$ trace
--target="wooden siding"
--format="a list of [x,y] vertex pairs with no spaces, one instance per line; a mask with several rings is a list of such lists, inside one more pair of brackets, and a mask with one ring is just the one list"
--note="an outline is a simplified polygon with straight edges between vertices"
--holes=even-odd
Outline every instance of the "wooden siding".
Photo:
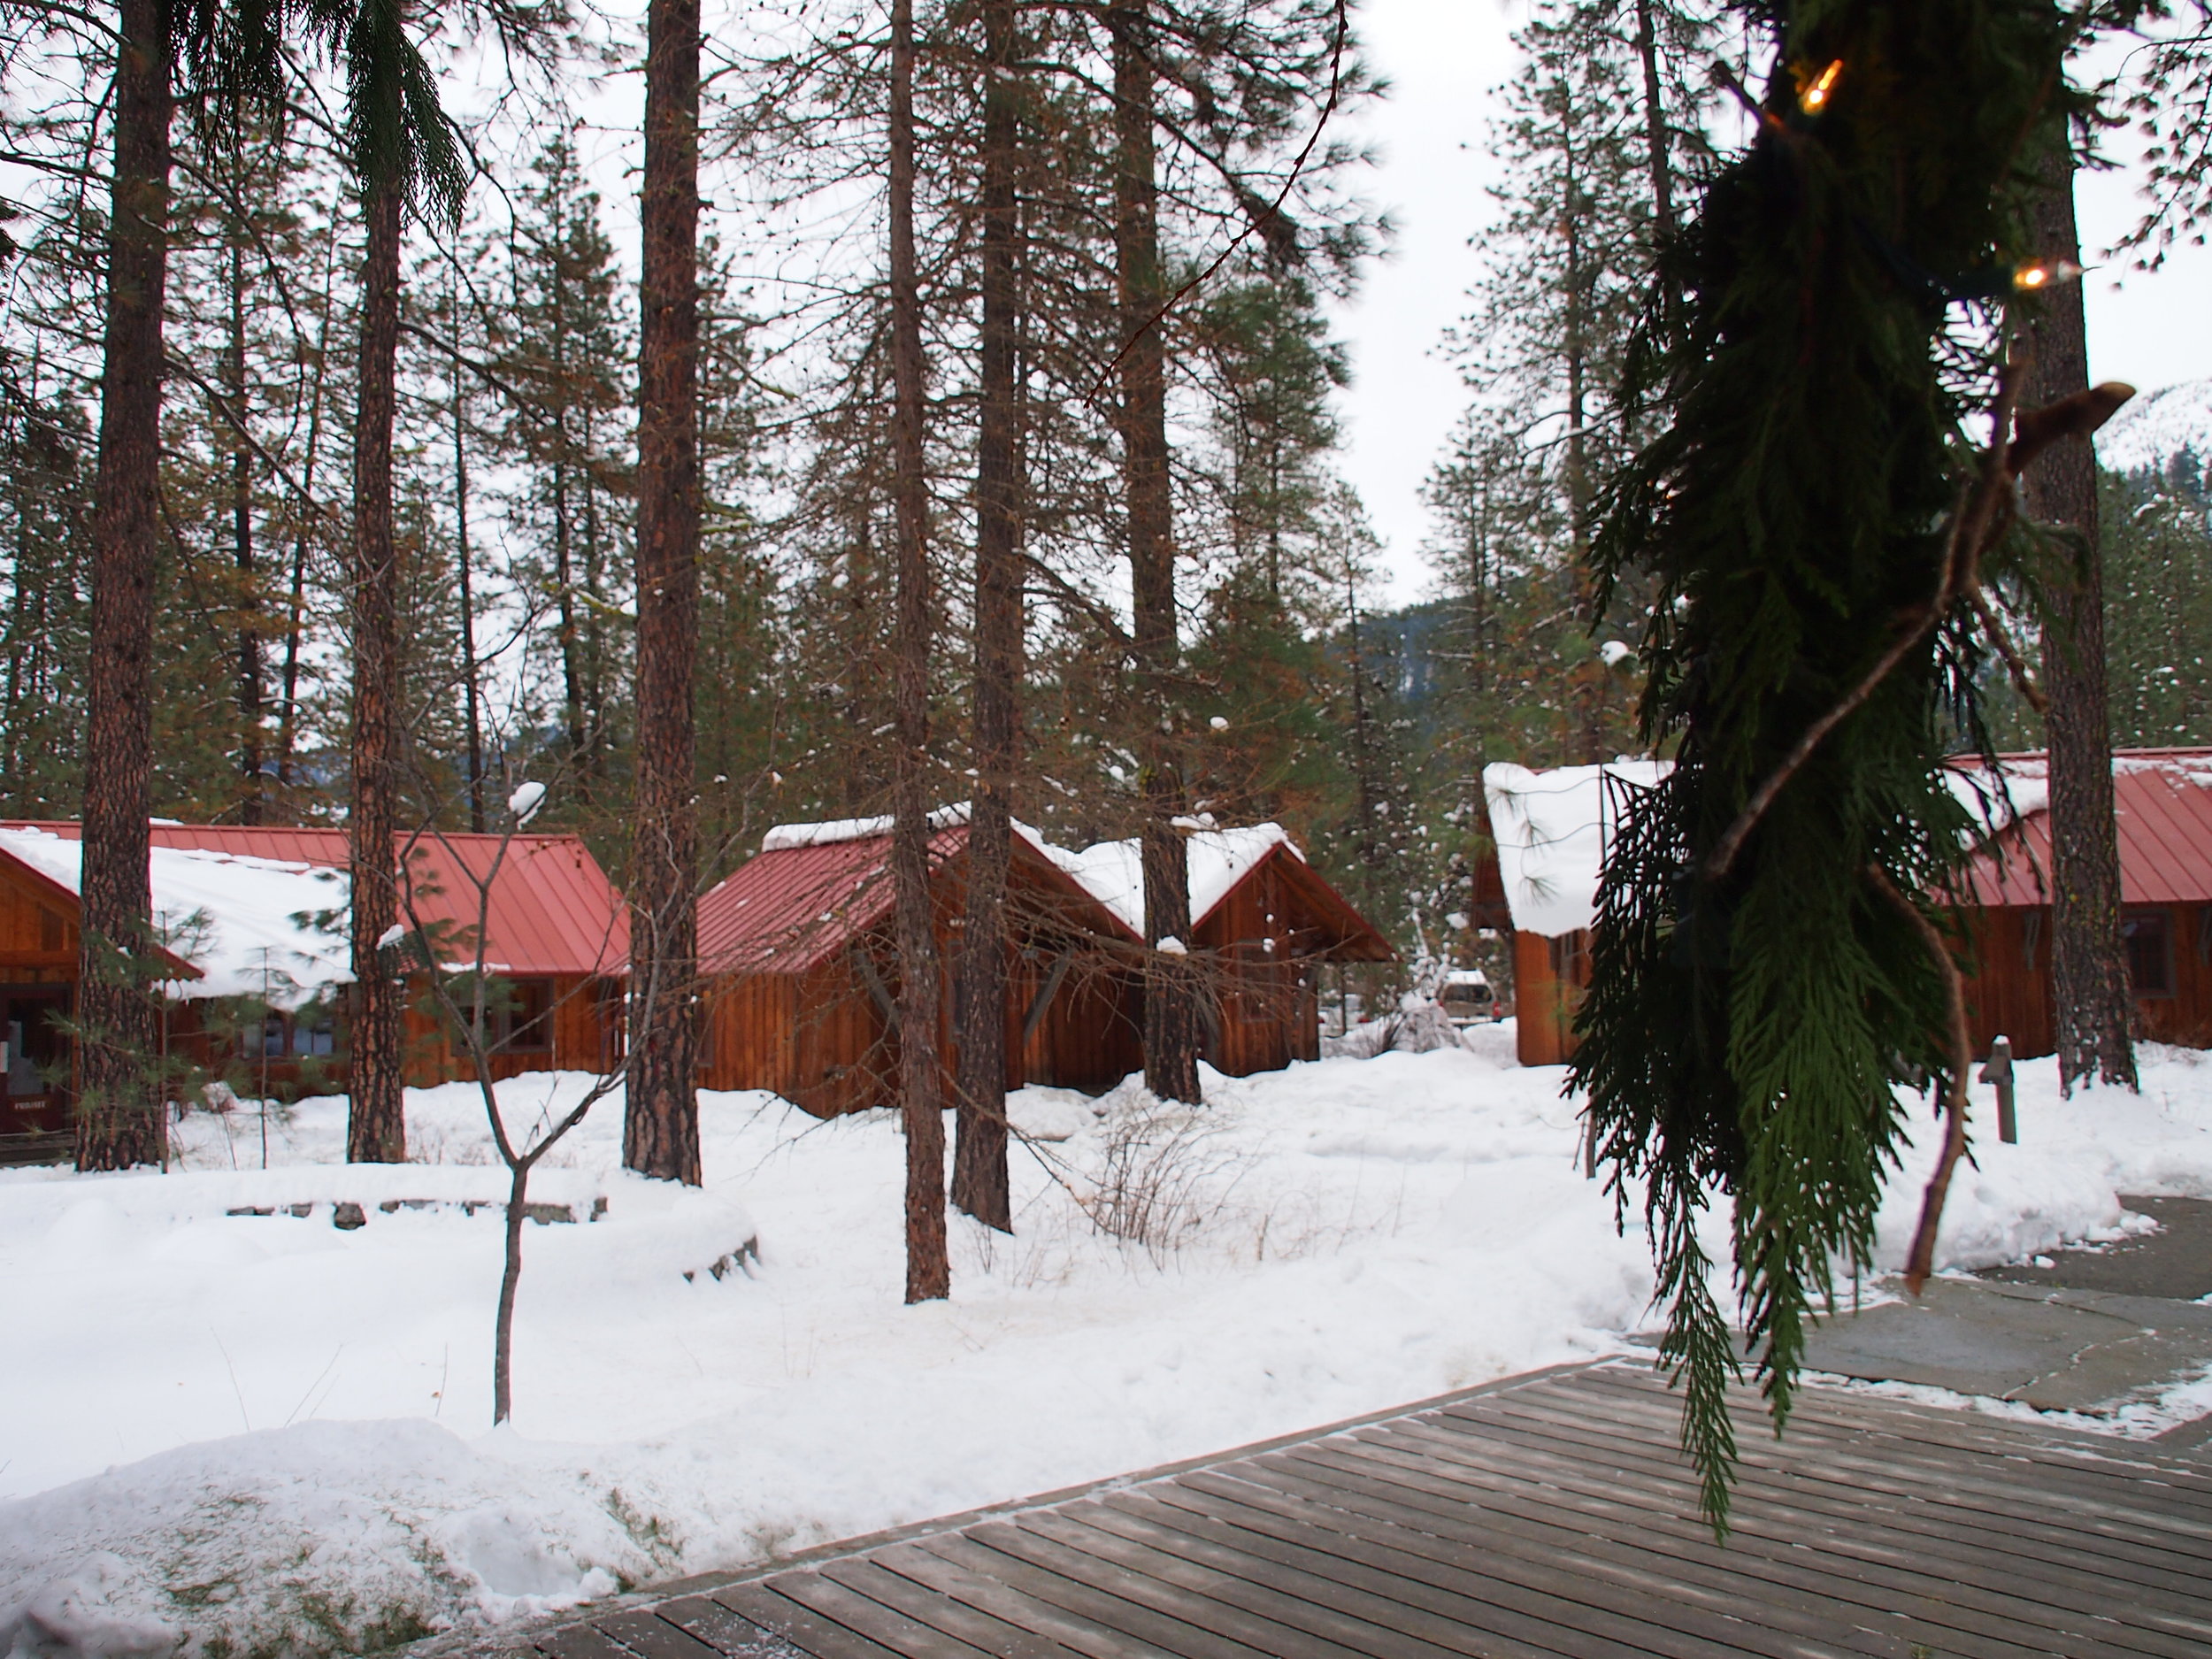
[[1588,987],[1590,971],[1590,933],[1586,929],[1555,939],[1522,930],[1513,936],[1517,1056],[1522,1065],[1557,1065],[1571,1058],[1577,1046],[1573,1025]]
[[[342,1092],[347,1087],[346,1010],[342,1000],[334,1013],[335,1037],[333,1054],[308,1058],[271,1056],[265,1063],[241,1048],[239,1036],[211,1002],[192,998],[170,1004],[166,1040],[172,1055],[211,1076],[231,1079],[242,1090],[266,1086],[288,1094]],[[490,1062],[495,1079],[503,1079],[531,1071],[572,1070],[596,1072],[619,1064],[621,1056],[621,981],[572,974],[535,979],[547,988],[551,1040],[543,1047],[495,1050]],[[419,975],[411,981],[404,1029],[407,1086],[420,1087],[474,1079],[464,1049],[451,1041]]]
[[[699,1072],[702,1086],[717,1089],[765,1089],[822,1118],[894,1104],[896,1055],[886,1014],[849,951],[798,975],[749,973],[718,976],[709,992],[709,1045]],[[895,999],[896,980],[877,969],[884,995]],[[872,941],[863,940],[855,949],[867,949]]]
[[1214,971],[1210,989],[1213,1015],[1204,1048],[1207,1061],[1229,1076],[1246,1076],[1320,1056],[1317,964],[1325,956],[1330,937],[1322,919],[1283,873],[1279,859],[1269,859],[1230,892],[1195,929],[1193,942],[1210,956]]
[[[2007,1035],[2017,1058],[2039,1057],[2055,1052],[2055,1026],[2050,912],[2047,905],[1975,909],[1963,912],[1963,930],[1971,969],[1967,987],[1972,1037],[1978,1056],[1985,1056],[1995,1035]],[[2124,918],[2162,916],[2166,924],[2171,994],[2134,997],[2135,1033],[2141,1039],[2199,1048],[2212,1048],[2212,905],[2125,905]]]

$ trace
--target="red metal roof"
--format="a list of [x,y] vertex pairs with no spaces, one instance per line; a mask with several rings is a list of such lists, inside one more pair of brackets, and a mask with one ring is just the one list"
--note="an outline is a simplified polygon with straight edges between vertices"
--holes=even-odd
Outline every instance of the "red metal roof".
[[[759,852],[702,898],[697,916],[701,972],[802,973],[814,967],[889,917],[894,903],[889,835],[875,834]],[[1053,890],[1056,906],[1091,930],[1132,944],[1141,941],[1115,915],[1017,831],[1012,851],[1026,874]],[[937,832],[929,842],[932,872],[965,854],[969,826],[960,824]]]
[[[2124,902],[2131,904],[2212,903],[2212,748],[2121,751],[2114,758],[2116,814]],[[1970,862],[1965,881],[1973,902],[1986,906],[2038,906],[2049,903],[2050,818],[2041,784],[2044,755],[2005,757],[2006,771],[2034,790],[2032,803],[2023,801],[2019,822],[2000,832]]]
[[[485,960],[509,976],[618,974],[627,971],[627,907],[578,836],[549,833],[514,835],[493,884],[486,919]],[[413,902],[426,926],[445,925],[457,940],[472,936],[479,916],[476,879],[492,870],[502,838],[495,834],[453,833],[419,838],[407,860]],[[349,862],[346,833],[339,828],[184,825],[156,822],[149,829],[154,845],[341,868]],[[74,822],[21,822],[74,840],[81,827]]]

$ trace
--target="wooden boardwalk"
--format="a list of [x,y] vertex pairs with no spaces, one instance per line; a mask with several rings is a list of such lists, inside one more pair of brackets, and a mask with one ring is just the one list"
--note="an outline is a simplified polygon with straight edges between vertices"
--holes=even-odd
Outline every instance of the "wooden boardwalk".
[[534,1638],[546,1659],[1425,1659],[1445,1655],[1893,1655],[1898,1659],[2212,1655],[2212,1466],[2118,1442],[1831,1390],[1809,1390],[1778,1443],[1745,1399],[1735,1534],[1720,1548],[1695,1517],[1694,1489],[1676,1447],[1678,1403],[1642,1363],[1607,1363],[1497,1384],[1388,1417],[1048,1500],[855,1542]]

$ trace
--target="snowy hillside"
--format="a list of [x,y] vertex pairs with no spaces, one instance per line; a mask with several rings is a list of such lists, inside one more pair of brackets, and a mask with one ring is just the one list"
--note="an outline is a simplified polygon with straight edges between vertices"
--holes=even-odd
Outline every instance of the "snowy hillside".
[[[1101,1101],[1038,1088],[1016,1095],[1015,1238],[955,1224],[952,1300],[901,1306],[902,1138],[886,1114],[818,1122],[766,1094],[703,1094],[706,1190],[686,1194],[620,1174],[618,1099],[600,1105],[537,1194],[575,1218],[526,1229],[511,1425],[489,1428],[488,1334],[500,1263],[496,1174],[467,1087],[409,1093],[411,1165],[344,1167],[342,1101],[309,1102],[268,1130],[248,1110],[187,1120],[182,1174],[0,1171],[0,1653],[50,1655],[375,1653],[432,1631],[542,1612],[591,1596],[1226,1448],[1615,1348],[1644,1320],[1651,1279],[1643,1237],[1615,1235],[1610,1202],[1577,1171],[1577,1118],[1556,1070],[1516,1067],[1510,1025],[1475,1027],[1465,1048],[1320,1062],[1240,1081],[1209,1075],[1210,1108],[1166,1110],[1126,1087]],[[2144,1093],[2059,1099],[2051,1062],[2023,1065],[2020,1147],[1982,1144],[1953,1187],[1941,1259],[1986,1264],[2124,1224],[2115,1190],[2212,1194],[2212,1066],[2193,1052],[2144,1048]],[[1910,1154],[1880,1221],[1880,1263],[1902,1258],[1928,1163]],[[501,1085],[517,1116],[572,1098],[579,1079],[535,1076]],[[1094,1224],[1148,1210],[1149,1240],[1115,1239]],[[757,1231],[759,1261],[716,1277],[711,1265]]]
[[2162,466],[2171,456],[2185,449],[2193,450],[2200,459],[2212,458],[2212,378],[2188,381],[2139,395],[2120,411],[2096,438],[2098,457],[2105,467],[2124,472]]

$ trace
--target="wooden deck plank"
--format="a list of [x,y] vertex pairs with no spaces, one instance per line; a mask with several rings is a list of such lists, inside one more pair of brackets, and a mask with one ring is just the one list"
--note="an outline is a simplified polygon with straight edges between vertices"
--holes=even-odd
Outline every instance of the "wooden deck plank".
[[[1334,1555],[1342,1569],[1397,1579],[1393,1591],[1414,1603],[1452,1613],[1481,1629],[1486,1603],[1498,1594],[1495,1578],[1516,1578],[1525,1564],[1567,1572],[1583,1565],[1609,1541],[1580,1537],[1555,1525],[1515,1532],[1421,1517],[1417,1526],[1379,1513],[1355,1515],[1226,1477],[1192,1478],[1145,1491],[1145,1498],[1286,1546],[1313,1539],[1311,1548]],[[1876,1630],[1855,1630],[1835,1618],[1835,1608],[1814,1596],[1800,1596],[1805,1632],[1831,1650],[1907,1658],[1909,1643]],[[1724,1575],[1716,1575],[1710,1602],[1717,1611],[1740,1606],[1743,1586]],[[1472,1552],[1466,1561],[1438,1559],[1432,1540],[1465,1542]],[[1893,1607],[1878,1615],[1893,1624],[1898,1618]],[[1681,1563],[1659,1556],[1660,1565],[1678,1571]]]
[[[2084,1655],[2084,1659],[2111,1659],[2112,1649],[2070,1632],[2063,1615],[2031,1605],[2002,1609],[1989,1617],[1977,1595],[1961,1597],[1947,1576],[1870,1571],[1862,1568],[1853,1576],[1878,1593],[1893,1597],[1909,1597],[1921,1617],[1934,1625],[1982,1633],[1998,1644],[2000,1652],[2017,1652],[2017,1641],[2025,1634],[2052,1644],[2048,1650]],[[1449,1525],[1461,1506],[1449,1497],[1386,1486],[1322,1463],[1290,1463],[1287,1469],[1310,1477],[1324,1494],[1333,1493],[1356,1511],[1394,1497],[1413,1517],[1426,1512],[1440,1528]],[[1732,1557],[1740,1550],[1795,1555],[1808,1550],[1805,1543],[1769,1538],[1745,1525],[1733,1534],[1727,1548]],[[1617,1513],[1607,1518],[1612,1535],[1624,1541],[1635,1540],[1648,1524],[1647,1517]],[[1764,1593],[1760,1579],[1747,1574],[1740,1589],[1747,1596]],[[1694,1529],[1686,1524],[1679,1528],[1682,1542],[1694,1540]]]
[[1071,1650],[1017,1624],[1006,1622],[953,1598],[936,1593],[888,1569],[872,1556],[827,1562],[818,1571],[823,1577],[997,1659],[1072,1659]]
[[1115,1589],[1102,1589],[1080,1578],[1071,1578],[1027,1556],[998,1549],[964,1531],[961,1533],[918,1540],[921,1548],[1002,1579],[1027,1594],[1144,1644],[1153,1653],[1181,1659],[1270,1659],[1265,1649],[1251,1647],[1226,1635],[1167,1613]]
[[1155,1659],[1161,1650],[1079,1617],[910,1543],[896,1543],[873,1553],[872,1559],[913,1583],[1060,1645],[1089,1659]]
[[801,1650],[706,1594],[693,1594],[661,1603],[654,1609],[659,1616],[730,1659],[808,1659]]
[[887,1647],[817,1614],[805,1606],[762,1584],[739,1584],[712,1593],[712,1598],[803,1651],[810,1659],[908,1659],[896,1649]]
[[[1235,1530],[1248,1550],[1305,1548],[1326,1560],[1349,1539],[1392,1551],[1388,1570],[1413,1580],[1441,1586],[1494,1578],[1571,1601],[1585,1596],[1617,1612],[1638,1613],[1691,1634],[1711,1630],[1713,1617],[1767,1627],[1774,1641],[1740,1630],[1719,1634],[1735,1645],[1797,1653],[1807,1640],[1824,1653],[1839,1649],[1876,1655],[1905,1654],[1905,1645],[1888,1637],[1837,1631],[1833,1605],[1785,1585],[1747,1594],[1741,1578],[1686,1563],[1566,1526],[1515,1517],[1510,1526],[1472,1512],[1455,1525],[1448,1540],[1464,1546],[1465,1557],[1435,1563],[1421,1552],[1419,1532],[1400,1541],[1398,1523],[1371,1517],[1356,1527],[1321,1526],[1310,1513],[1300,1522],[1240,1499],[1200,1491],[1186,1483],[1167,1483],[1111,1499],[1117,1508],[1141,1502],[1182,1513],[1181,1525]],[[1671,1617],[1667,1602],[1680,1602],[1682,1614]],[[1357,1573],[1369,1571],[1340,1558],[1340,1564]],[[1308,1571],[1331,1571],[1316,1563]]]
[[1805,1390],[1784,1440],[1764,1435],[1756,1396],[1739,1390],[1740,1461],[1732,1539],[1717,1548],[1697,1512],[1694,1479],[1678,1450],[1678,1400],[1649,1369],[1617,1362],[1538,1376],[1094,1487],[842,1546],[653,1607],[630,1607],[528,1639],[542,1659],[2192,1659],[2212,1651],[2212,1472],[2147,1448],[1824,1388]]
[[[1748,1502],[1783,1493],[1793,1506],[1860,1519],[1871,1504],[1900,1517],[1901,1529],[1942,1540],[1967,1533],[2005,1539],[2012,1548],[2040,1544],[2057,1559],[2083,1552],[2116,1568],[2121,1562],[2163,1577],[2202,1578],[2208,1552],[2188,1528],[2162,1529],[2154,1515],[2134,1513],[2106,1525],[2076,1509],[2024,1505],[2024,1489],[2014,1490],[2009,1505],[1958,1488],[1962,1483],[1947,1463],[1932,1457],[1909,1475],[1872,1482],[1850,1469],[1827,1466],[1842,1462],[1842,1454],[1810,1439],[1742,1447],[1738,1486]],[[1458,1447],[1477,1460],[1563,1463],[1586,1471],[1600,1462],[1650,1486],[1652,1497],[1678,1494],[1685,1509],[1692,1502],[1686,1465],[1673,1448],[1614,1434],[1594,1451],[1587,1443],[1596,1426],[1531,1414],[1491,1418],[1482,1434],[1455,1436]],[[1448,1463],[1455,1457],[1450,1444],[1436,1444],[1432,1453]],[[1402,1431],[1417,1440],[1427,1425],[1405,1425]]]
[[611,1617],[600,1622],[596,1629],[642,1659],[718,1659],[717,1650],[691,1633],[663,1618],[657,1610],[640,1609]]
[[[1423,1563],[1348,1532],[1327,1536],[1309,1522],[1286,1522],[1272,1532],[1217,1517],[1198,1495],[1173,1482],[1108,1494],[1102,1503],[1109,1509],[1278,1563],[1314,1578],[1326,1578],[1392,1607],[1386,1616],[1409,1633],[1453,1651],[1475,1653],[1492,1659],[1502,1651],[1496,1636],[1478,1630],[1486,1605],[1478,1599],[1425,1584],[1417,1571]],[[1506,1650],[1517,1655],[1555,1652],[1515,1642]]]
[[[1178,1532],[1192,1540],[1186,1548],[1215,1552],[1225,1562],[1239,1556],[1275,1562],[1309,1578],[1336,1579],[1350,1565],[1315,1545],[1307,1547],[1311,1559],[1301,1559],[1263,1537],[1240,1536],[1232,1525],[1154,1508],[1136,1512],[1148,1497],[1139,1493],[1116,1494],[1111,1505],[1171,1540]],[[1821,1659],[1839,1650],[1831,1645],[1809,1645],[1712,1608],[1687,1609],[1657,1620],[1706,1653],[1740,1651],[1775,1659]],[[1590,1586],[1555,1566],[1472,1548],[1465,1553],[1470,1564],[1479,1563],[1494,1593],[1533,1591],[1555,1598],[1563,1596],[1616,1617],[1626,1616],[1618,1600],[1604,1594],[1586,1599],[1575,1594]],[[1394,1599],[1401,1615],[1414,1609],[1406,1599],[1406,1577],[1418,1571],[1418,1558],[1400,1563],[1401,1582],[1393,1585],[1385,1575],[1370,1575],[1374,1582],[1356,1590],[1363,1602],[1374,1602],[1376,1610],[1364,1615],[1383,1623]],[[1439,1645],[1463,1652],[1465,1637],[1451,1640],[1449,1627],[1425,1613],[1423,1623],[1431,1626]],[[1475,1578],[1478,1572],[1459,1566],[1462,1578]]]
[[[2037,1490],[2064,1495],[2074,1511],[2115,1506],[2115,1513],[2128,1513],[2145,1473],[2078,1455],[2066,1460],[2038,1459]],[[1582,1394],[1535,1389],[1519,1400],[1529,1407],[1573,1413],[1582,1421],[1595,1413],[1632,1414],[1640,1419],[1657,1418],[1670,1435],[1679,1416],[1648,1390],[1622,1387],[1594,1380]],[[2016,1436],[2009,1447],[1986,1440],[1981,1445],[1922,1429],[1909,1441],[1890,1441],[1914,1447],[1924,1460],[1940,1459],[1946,1468],[1962,1471],[1968,1488],[1980,1494],[2017,1492],[2017,1482],[1995,1480],[1977,1471],[1989,1466],[1992,1454],[2007,1458],[2032,1442]],[[1891,1436],[1870,1424],[1857,1425],[1829,1419],[1816,1408],[1793,1415],[1787,1433],[1803,1432],[1802,1443],[1847,1448],[1882,1445]],[[2212,1540],[2212,1488],[2199,1494],[2185,1477],[2172,1479],[2157,1512],[2164,1527],[2185,1529],[2200,1539]],[[1847,1466],[1860,1471],[1872,1467],[1894,1474],[1900,1466],[1894,1458],[1869,1457],[1864,1450],[1847,1453]],[[1778,1443],[1770,1433],[1745,1437],[1746,1449],[1775,1450]]]
[[[2179,1537],[2144,1525],[2140,1513],[2103,1527],[2089,1523],[2074,1509],[2025,1513],[2016,1491],[2011,1507],[1995,1507],[1985,1498],[1956,1491],[1955,1472],[1944,1463],[1870,1487],[1848,1473],[1824,1467],[1840,1456],[1809,1441],[1745,1447],[1739,1467],[1739,1491],[1747,1516],[1764,1499],[1780,1497],[1793,1509],[1860,1523],[1870,1503],[1881,1506],[1894,1530],[1925,1536],[1928,1548],[1944,1552],[1968,1537],[2013,1554],[2024,1551],[2062,1565],[2083,1555],[2098,1559],[2102,1572],[2116,1571],[2150,1586],[2181,1578],[2207,1578],[2206,1555],[2185,1526]],[[1532,1413],[1499,1417],[1484,1435],[1455,1438],[1468,1456],[1507,1465],[1562,1464],[1587,1471],[1594,1459],[1640,1478],[1657,1494],[1676,1491],[1684,1510],[1693,1502],[1686,1466],[1673,1448],[1611,1435],[1594,1454],[1588,1443],[1601,1426]],[[1446,1444],[1432,1454],[1446,1463],[1455,1461],[1455,1448]],[[1403,1432],[1418,1439],[1422,1427],[1407,1424]],[[1372,1442],[1374,1436],[1362,1430],[1354,1439]]]
[[1148,1563],[1094,1534],[1079,1541],[1070,1541],[1056,1517],[1048,1511],[1021,1514],[1015,1524],[989,1522],[970,1534],[995,1548],[1179,1618],[1206,1632],[1222,1634],[1280,1659],[1364,1659],[1359,1651],[1248,1607],[1233,1582],[1187,1563]]
[[533,1643],[536,1650],[555,1659],[634,1659],[626,1648],[589,1624],[572,1626],[540,1634]]
[[[2032,1575],[2013,1570],[2001,1547],[1978,1551],[1960,1545],[1946,1549],[1909,1548],[1889,1538],[1849,1537],[1835,1528],[1807,1525],[1802,1517],[1743,1502],[1733,1541],[1765,1537],[1793,1548],[1814,1543],[1843,1554],[1900,1588],[1911,1580],[1945,1585],[1955,1582],[2017,1601],[2021,1618],[2070,1629],[2110,1601],[2110,1586],[2093,1574],[2077,1572],[2057,1564],[2039,1566]],[[1373,1448],[1376,1456],[1363,1460],[1355,1455],[1335,1464],[1357,1477],[1370,1474],[1363,1461],[1390,1470],[1386,1479],[1448,1503],[1455,1500],[1455,1487],[1466,1483],[1428,1464],[1386,1461],[1382,1448]],[[2212,1636],[2212,1625],[2194,1624],[2168,1639],[2153,1637],[2147,1651],[2168,1653],[2177,1640],[2185,1653],[2198,1653]],[[1336,1451],[1334,1445],[1322,1445],[1298,1454],[1317,1463]]]
[[1951,1618],[1924,1589],[1909,1593],[1808,1567],[1809,1539],[1775,1541],[1758,1517],[1747,1515],[1724,1550],[1716,1548],[1702,1525],[1681,1519],[1657,1522],[1602,1492],[1575,1494],[1474,1471],[1465,1497],[1400,1494],[1389,1513],[1423,1517],[1417,1524],[1454,1537],[1491,1517],[1512,1548],[1550,1548],[1553,1537],[1568,1534],[1564,1550],[1626,1557],[1633,1568],[1663,1571],[1681,1586],[1707,1585],[1719,1596],[1755,1597],[1774,1609],[1857,1607],[1878,1627],[1903,1608],[1917,1608],[1940,1624]]
[[810,1611],[909,1659],[987,1659],[991,1650],[979,1647],[850,1588],[822,1569],[778,1575],[767,1586]]
[[1240,1551],[1216,1549],[1195,1539],[1178,1539],[1096,1504],[1079,1504],[1046,1514],[1024,1517],[1023,1522],[1073,1548],[1098,1555],[1114,1567],[1188,1586],[1211,1597],[1370,1659],[1450,1659],[1459,1650],[1405,1632],[1379,1598],[1360,1606],[1358,1597],[1329,1581],[1288,1573],[1277,1563]]
[[[2161,1464],[2154,1444],[1965,1409],[1942,1409],[1844,1387],[1812,1386],[1800,1391],[1793,1404],[1792,1420],[1841,1428],[1900,1442],[1948,1446],[2022,1459],[2039,1465],[2117,1471],[2131,1468],[2155,1471],[2155,1479],[2198,1502],[2212,1505],[2212,1469],[2177,1467],[2170,1458]],[[1588,1391],[1640,1392],[1678,1407],[1679,1398],[1657,1373],[1620,1366],[1590,1372]]]

